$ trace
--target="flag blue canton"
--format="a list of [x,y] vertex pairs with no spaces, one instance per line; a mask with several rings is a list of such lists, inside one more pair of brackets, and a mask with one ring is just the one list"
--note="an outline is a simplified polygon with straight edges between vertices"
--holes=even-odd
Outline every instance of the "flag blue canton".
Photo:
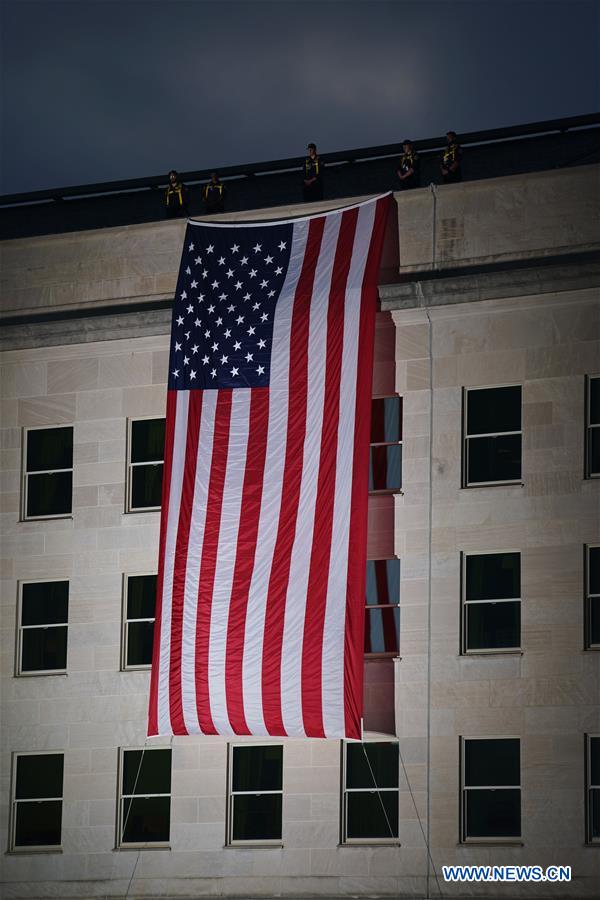
[[269,383],[274,312],[286,275],[290,257],[293,229],[291,224],[271,226],[229,228],[188,225],[173,308],[168,387],[173,390],[268,387]]

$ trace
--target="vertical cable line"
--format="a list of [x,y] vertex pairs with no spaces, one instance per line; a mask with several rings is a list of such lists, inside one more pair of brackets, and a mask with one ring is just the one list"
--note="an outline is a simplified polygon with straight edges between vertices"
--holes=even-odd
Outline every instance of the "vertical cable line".
[[384,814],[391,838],[396,838],[397,836],[393,832],[381,794],[381,792],[377,784],[375,776],[367,753],[365,744],[363,741],[361,744],[369,769],[378,798]]

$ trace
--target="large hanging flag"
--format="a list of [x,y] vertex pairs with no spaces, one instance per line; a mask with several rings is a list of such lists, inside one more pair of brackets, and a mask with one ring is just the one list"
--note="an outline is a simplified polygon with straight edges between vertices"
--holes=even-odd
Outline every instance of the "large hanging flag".
[[169,364],[165,454],[154,648],[151,679],[148,735],[219,734],[361,738],[369,434],[377,278],[390,195],[350,207],[309,217],[257,224],[188,222],[174,305]]

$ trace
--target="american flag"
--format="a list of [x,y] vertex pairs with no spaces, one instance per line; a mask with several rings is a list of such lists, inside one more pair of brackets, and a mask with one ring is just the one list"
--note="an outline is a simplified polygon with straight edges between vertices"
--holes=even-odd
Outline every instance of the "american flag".
[[361,738],[361,727],[370,401],[378,269],[390,197],[386,195],[351,207],[309,217],[260,224],[188,222],[174,305],[169,364],[165,455],[154,649],[151,679],[148,734],[222,734]]

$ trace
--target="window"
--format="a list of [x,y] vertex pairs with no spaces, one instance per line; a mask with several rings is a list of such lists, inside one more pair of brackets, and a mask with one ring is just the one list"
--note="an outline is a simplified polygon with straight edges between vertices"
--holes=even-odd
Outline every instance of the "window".
[[521,419],[521,385],[478,389],[466,389],[464,397],[464,423],[465,429],[464,452],[464,486],[485,485],[521,481],[521,454],[522,442]]
[[31,519],[57,517],[70,515],[72,511],[73,443],[73,426],[49,428],[32,428],[25,431],[25,448],[23,498],[23,518]]
[[165,432],[165,418],[153,418],[149,419],[129,420],[128,508],[129,512],[144,510],[160,509],[161,501]]
[[228,844],[234,844],[240,842],[281,843],[282,833],[282,775],[283,747],[279,745],[262,745],[230,746],[230,764],[228,835]]
[[464,738],[462,742],[461,767],[462,803],[462,840],[516,839],[521,835],[520,790],[520,740],[516,738]]
[[520,598],[520,552],[515,552],[467,554],[463,555],[463,597],[462,616],[463,626],[462,645],[464,653],[506,650],[518,650],[520,646],[521,603]]
[[356,743],[343,743],[343,781],[342,842],[363,841],[397,841],[399,822],[399,751],[397,742],[378,742]]
[[586,477],[591,478],[600,477],[600,375],[587,378],[586,405]]
[[593,843],[600,842],[600,735],[586,735],[586,820],[586,843]]
[[400,570],[400,559],[395,559],[367,560],[366,583],[365,641],[364,648],[365,654],[397,654],[399,649],[399,630]]
[[12,781],[13,789],[10,849],[14,850],[25,849],[32,850],[60,847],[61,837],[64,757],[62,753],[26,753],[13,755],[13,766]]
[[122,749],[120,761],[120,786],[117,846],[168,844],[170,831],[171,775],[171,748],[146,749]]
[[402,398],[394,396],[372,399],[369,483],[369,491],[399,491],[402,484]]
[[28,675],[65,672],[67,667],[67,645],[69,586],[69,581],[51,581],[47,582],[21,583],[19,594],[19,623],[17,647],[17,675]]
[[585,612],[586,634],[585,649],[600,649],[600,546],[587,546],[585,550],[586,556],[585,575],[586,587],[586,605]]
[[152,661],[157,575],[125,575],[124,580],[123,640],[122,669],[128,669],[148,668]]

